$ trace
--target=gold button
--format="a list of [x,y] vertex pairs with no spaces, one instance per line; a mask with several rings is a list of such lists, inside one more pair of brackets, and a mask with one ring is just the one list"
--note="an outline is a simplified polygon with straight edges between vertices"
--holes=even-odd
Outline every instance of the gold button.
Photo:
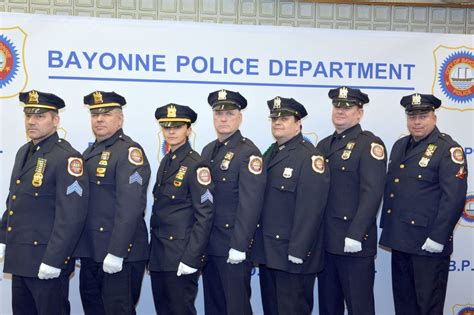
[[169,236],[169,240],[173,240],[173,236]]
[[226,181],[226,178],[222,178],[222,181]]
[[387,213],[390,214],[392,210],[390,208],[389,210],[388,208]]
[[16,200],[16,195],[12,195],[12,200]]
[[98,185],[102,184],[100,183],[102,182],[98,180],[96,183]]
[[225,224],[225,227],[228,228],[229,226],[229,224]]
[[104,231],[104,229],[105,228],[101,227],[100,226],[99,231],[103,232],[101,231]]
[[10,225],[7,229],[8,232],[11,232],[12,231],[12,227]]
[[419,173],[418,178],[422,178],[422,175],[420,174]]
[[404,169],[405,167],[405,165],[404,164],[400,164],[400,169]]
[[11,210],[9,212],[10,217],[11,216],[15,213]]
[[282,190],[286,187],[282,185],[281,188]]
[[344,170],[345,170],[345,167],[343,165],[341,169]]
[[347,220],[347,216],[344,216],[343,219],[346,220]]
[[400,182],[399,178],[395,178],[394,181],[395,183],[399,183]]
[[66,260],[65,259],[64,264],[68,264],[68,260]]
[[175,199],[175,196],[173,195],[172,194],[171,199]]
[[393,198],[395,195],[392,193],[390,193],[390,198]]
[[19,179],[17,179],[16,182],[17,185],[21,183],[21,180]]
[[126,250],[129,252],[131,252],[131,249],[129,248]]
[[411,222],[412,225],[416,223],[415,222],[413,219]]
[[37,243],[39,242],[35,241],[33,243],[35,246],[39,244]]
[[36,197],[40,196],[39,195],[39,193],[35,192],[34,195]]
[[278,235],[276,235],[276,238],[279,239],[281,237]]

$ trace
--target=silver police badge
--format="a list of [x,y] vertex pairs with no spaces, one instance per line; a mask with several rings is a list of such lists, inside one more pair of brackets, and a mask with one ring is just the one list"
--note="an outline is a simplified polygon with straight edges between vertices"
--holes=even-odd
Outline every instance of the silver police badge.
[[293,169],[291,168],[285,168],[283,172],[283,177],[286,178],[290,178],[292,177]]

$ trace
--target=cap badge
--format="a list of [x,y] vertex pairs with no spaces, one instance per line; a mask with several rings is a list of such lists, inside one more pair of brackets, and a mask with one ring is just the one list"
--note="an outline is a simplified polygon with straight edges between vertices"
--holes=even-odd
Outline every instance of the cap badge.
[[98,91],[97,91],[93,93],[94,103],[94,104],[98,105],[96,104],[102,104],[103,102],[103,100],[102,93]]
[[419,94],[414,94],[412,97],[412,105],[420,105],[421,103],[421,95]]
[[218,94],[218,99],[219,101],[224,100],[226,100],[227,92],[223,89],[219,91]]
[[33,91],[35,90],[29,92],[29,98],[28,103],[32,104],[35,103],[33,104],[38,104],[39,102],[39,96],[37,92],[37,91]]
[[348,89],[345,87],[343,87],[339,89],[339,94],[338,98],[345,99],[347,99],[348,93]]
[[176,107],[172,105],[171,105],[167,107],[167,118],[175,118],[176,116]]
[[274,100],[273,104],[273,108],[274,110],[276,109],[280,109],[281,107],[281,101],[280,97],[276,97]]

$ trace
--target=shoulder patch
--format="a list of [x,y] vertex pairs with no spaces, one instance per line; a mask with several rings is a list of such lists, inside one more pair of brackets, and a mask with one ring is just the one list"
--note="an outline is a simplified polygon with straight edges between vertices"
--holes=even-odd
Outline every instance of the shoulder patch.
[[316,172],[321,174],[324,173],[325,169],[325,161],[322,155],[314,155],[311,157],[312,161],[312,169]]
[[211,177],[211,173],[208,167],[201,167],[196,170],[197,178],[198,183],[204,186],[206,186],[210,184],[212,180]]
[[451,157],[452,161],[457,164],[464,164],[464,153],[462,148],[460,147],[453,147],[450,149]]
[[263,163],[263,161],[261,157],[260,156],[252,155],[249,157],[248,170],[253,174],[258,175],[262,173]]
[[373,142],[371,144],[371,148],[370,153],[373,158],[377,160],[382,160],[385,158],[385,154],[383,146],[377,143]]
[[68,166],[67,168],[68,172],[71,176],[78,177],[82,176],[83,174],[83,163],[82,158],[76,157],[72,157],[68,158]]
[[142,151],[140,148],[136,147],[131,147],[129,148],[128,149],[128,159],[131,164],[136,165],[138,166],[143,165],[144,161]]

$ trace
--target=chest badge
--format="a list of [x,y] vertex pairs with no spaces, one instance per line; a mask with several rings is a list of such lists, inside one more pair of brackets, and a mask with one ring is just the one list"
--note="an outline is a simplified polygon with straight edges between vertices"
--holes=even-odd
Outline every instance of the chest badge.
[[222,161],[220,166],[221,170],[228,170],[230,163],[234,156],[234,153],[232,152],[227,152],[225,155],[223,160]]
[[430,160],[437,148],[437,145],[433,144],[429,144],[422,157],[419,162],[419,166],[422,167],[427,167]]
[[291,178],[293,173],[293,168],[285,168],[283,172],[283,177],[286,178]]
[[355,146],[355,142],[348,142],[346,145],[344,150],[341,156],[341,159],[346,160],[348,160],[350,158],[352,151]]
[[103,151],[100,158],[99,163],[98,162],[99,166],[96,169],[96,176],[99,177],[105,177],[106,172],[108,164],[108,160],[110,159],[110,155],[111,155],[110,151]]
[[183,183],[185,175],[187,171],[187,166],[180,166],[180,167],[176,175],[173,183],[175,187],[181,187]]
[[35,187],[40,187],[42,184],[43,176],[45,169],[47,161],[48,160],[43,158],[39,158],[38,157],[34,175],[33,176],[32,185]]

